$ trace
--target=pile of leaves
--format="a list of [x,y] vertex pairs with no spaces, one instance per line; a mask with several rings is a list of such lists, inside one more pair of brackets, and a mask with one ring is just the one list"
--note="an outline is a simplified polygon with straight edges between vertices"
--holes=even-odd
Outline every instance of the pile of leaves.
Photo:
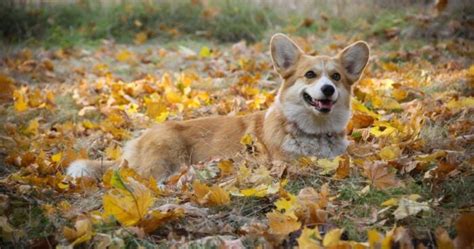
[[[156,123],[215,115],[241,115],[268,108],[274,100],[281,79],[273,72],[266,41],[250,45],[241,42],[231,45],[198,45],[166,47],[148,43],[137,46],[127,46],[106,42],[96,49],[21,50],[2,58],[0,76],[0,144],[2,163],[0,222],[1,240],[8,246],[57,246],[61,248],[87,244],[100,248],[139,247],[183,247],[202,246],[230,248],[254,247],[347,248],[434,248],[467,248],[472,246],[474,165],[473,155],[474,69],[465,42],[444,41],[412,51],[380,49],[380,40],[371,40],[373,55],[365,75],[355,87],[352,104],[353,116],[347,128],[351,144],[346,154],[331,160],[307,157],[280,166],[258,161],[254,148],[259,144],[250,134],[242,137],[242,152],[232,158],[216,157],[210,161],[186,166],[163,182],[139,175],[124,162],[119,170],[109,171],[100,179],[85,178],[73,179],[64,174],[71,161],[81,158],[104,160],[120,158],[124,142]],[[338,35],[326,43],[314,36],[294,38],[310,54],[334,54],[352,40]],[[452,188],[465,192],[448,192]]]

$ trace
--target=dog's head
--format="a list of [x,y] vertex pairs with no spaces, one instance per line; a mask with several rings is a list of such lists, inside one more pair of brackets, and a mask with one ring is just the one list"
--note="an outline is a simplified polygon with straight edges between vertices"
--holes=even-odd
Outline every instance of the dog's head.
[[[285,35],[281,34],[275,34],[271,40],[271,54],[275,70],[279,73],[284,80],[278,94],[278,101],[282,104],[285,115],[292,121],[307,123],[307,126],[312,126],[307,122],[314,123],[319,123],[327,119],[336,118],[343,127],[348,120],[350,115],[350,104],[351,88],[354,83],[358,81],[368,61],[369,55],[369,49],[367,43],[361,41],[351,44],[334,57],[324,56],[313,56],[306,54],[289,38]],[[302,128],[310,133],[310,130]]]

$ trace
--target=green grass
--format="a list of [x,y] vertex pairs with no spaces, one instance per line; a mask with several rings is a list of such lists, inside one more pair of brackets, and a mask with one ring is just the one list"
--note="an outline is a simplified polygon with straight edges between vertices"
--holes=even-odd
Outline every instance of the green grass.
[[[441,221],[436,218],[440,216],[437,209],[406,218],[400,221],[395,221],[392,214],[396,207],[394,207],[382,213],[377,215],[377,222],[374,224],[366,224],[365,221],[371,219],[373,210],[381,211],[384,207],[381,204],[391,198],[397,198],[412,194],[417,194],[421,196],[420,201],[428,201],[433,200],[433,195],[426,183],[421,184],[414,180],[410,181],[406,186],[380,190],[372,188],[366,194],[359,193],[365,185],[361,184],[354,178],[344,179],[340,184],[338,200],[350,204],[338,212],[346,212],[345,219],[333,220],[339,227],[343,227],[347,235],[350,240],[365,241],[367,237],[366,231],[371,228],[375,228],[379,230],[386,230],[396,224],[400,225],[404,225],[416,231],[424,232],[433,230],[441,224]],[[386,219],[383,225],[377,223]]]
[[11,213],[8,217],[10,217],[9,221],[15,229],[21,230],[21,233],[17,233],[13,236],[20,236],[16,242],[10,242],[4,241],[3,248],[24,248],[31,247],[31,243],[38,243],[42,240],[49,240],[49,237],[53,234],[56,229],[54,225],[49,218],[45,216],[41,207],[37,204],[19,198],[11,200],[11,205],[10,209]]
[[[144,32],[150,37],[157,37],[165,39],[173,39],[176,35],[209,38],[222,42],[233,42],[241,40],[246,40],[252,42],[260,40],[271,25],[279,23],[278,17],[271,9],[258,7],[251,2],[231,1],[214,1],[209,7],[199,4],[195,4],[188,0],[181,1],[139,2],[132,4],[120,4],[106,7],[95,5],[93,1],[82,1],[82,4],[49,4],[40,9],[33,9],[13,7],[4,2],[0,3],[0,15],[2,19],[0,26],[0,39],[4,43],[20,43],[28,45],[43,45],[47,47],[68,47],[76,45],[94,45],[99,44],[101,39],[114,39],[119,42],[133,42],[135,35],[140,32]],[[205,14],[214,11],[212,15]]]

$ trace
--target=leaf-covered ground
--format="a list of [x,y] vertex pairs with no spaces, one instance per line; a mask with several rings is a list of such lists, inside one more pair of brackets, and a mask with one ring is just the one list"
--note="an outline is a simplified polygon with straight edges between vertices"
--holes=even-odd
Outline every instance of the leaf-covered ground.
[[[0,240],[5,247],[94,246],[98,248],[143,247],[210,247],[235,248],[248,247],[355,248],[423,245],[427,248],[452,248],[453,244],[461,248],[472,243],[474,200],[474,96],[473,42],[462,39],[413,40],[387,39],[383,36],[372,36],[367,40],[371,46],[371,58],[364,76],[354,89],[353,117],[346,131],[352,143],[346,154],[333,160],[306,158],[284,165],[270,166],[256,160],[252,148],[258,143],[248,136],[242,138],[242,152],[232,159],[220,158],[194,165],[184,165],[179,173],[162,183],[139,176],[125,165],[118,171],[108,171],[102,179],[71,179],[64,174],[69,163],[78,158],[103,159],[119,159],[124,142],[156,123],[215,115],[241,115],[268,108],[281,81],[273,71],[268,50],[268,39],[255,43],[218,44],[205,40],[179,40],[168,44],[152,40],[140,45],[126,45],[105,41],[100,46],[63,49],[22,48],[4,55],[0,62],[0,175]],[[332,54],[360,37],[328,33],[327,35],[292,36],[309,54]]]

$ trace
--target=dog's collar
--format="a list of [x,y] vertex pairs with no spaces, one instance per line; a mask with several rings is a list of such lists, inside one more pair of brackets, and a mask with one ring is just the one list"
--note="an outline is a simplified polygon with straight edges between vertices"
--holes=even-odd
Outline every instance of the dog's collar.
[[337,132],[338,131],[333,132],[321,133],[309,133],[301,129],[296,122],[288,122],[287,125],[287,132],[291,133],[292,135],[299,136],[304,136],[318,138],[326,137],[327,138],[333,138],[342,137],[346,135],[346,134],[345,130]]

